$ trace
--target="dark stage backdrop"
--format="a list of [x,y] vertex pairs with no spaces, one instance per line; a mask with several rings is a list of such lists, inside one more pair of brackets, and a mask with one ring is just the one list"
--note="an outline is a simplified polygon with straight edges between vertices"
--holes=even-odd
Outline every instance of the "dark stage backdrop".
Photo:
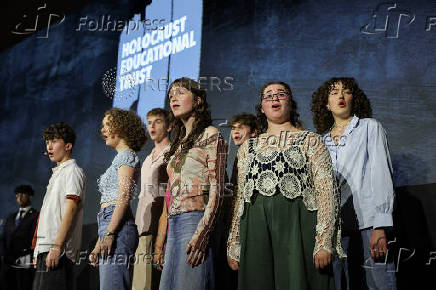
[[[327,79],[334,76],[354,76],[371,101],[375,118],[381,121],[387,131],[394,168],[394,179],[397,190],[397,252],[400,288],[406,289],[411,285],[423,285],[435,270],[435,260],[431,266],[426,266],[432,251],[436,251],[435,213],[436,199],[436,159],[434,126],[436,119],[436,9],[436,1],[302,1],[204,1],[201,49],[200,77],[232,78],[233,90],[220,90],[215,87],[208,87],[208,99],[216,125],[239,112],[254,112],[260,87],[267,81],[280,80],[290,83],[299,108],[299,112],[306,128],[313,129],[310,101],[312,92]],[[74,126],[78,136],[74,156],[87,175],[84,248],[96,237],[95,222],[99,199],[96,189],[96,178],[107,168],[115,154],[113,150],[106,148],[99,136],[99,127],[104,111],[111,107],[112,101],[102,91],[102,78],[105,72],[116,66],[119,33],[108,31],[76,31],[81,17],[100,18],[104,13],[123,20],[130,13],[125,1],[95,1],[68,15],[62,23],[50,28],[48,38],[29,37],[0,54],[0,129],[0,172],[0,217],[4,218],[16,209],[13,188],[20,183],[30,183],[35,189],[34,206],[40,208],[52,165],[41,153],[45,150],[41,135],[43,128],[54,122],[65,121]],[[236,147],[231,143],[229,154],[229,165],[233,164]],[[140,153],[142,160],[150,151],[151,147],[149,143]],[[228,137],[229,129],[222,126],[222,132]],[[80,275],[96,275],[87,271]],[[136,200],[131,205],[136,209]]]

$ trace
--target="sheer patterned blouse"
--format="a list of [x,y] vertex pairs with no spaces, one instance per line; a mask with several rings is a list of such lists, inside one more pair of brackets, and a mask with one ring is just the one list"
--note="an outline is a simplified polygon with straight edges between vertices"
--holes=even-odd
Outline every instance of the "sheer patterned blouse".
[[341,257],[345,256],[340,243],[339,197],[329,153],[319,135],[308,131],[288,132],[283,138],[272,135],[263,134],[256,138],[252,138],[244,142],[238,151],[238,179],[237,194],[227,248],[228,254],[233,260],[238,261],[240,252],[239,235],[240,219],[244,211],[244,203],[251,203],[251,198],[255,193],[270,196],[278,193],[289,199],[301,197],[308,211],[317,211],[317,220],[315,241],[314,256],[321,248],[331,253],[336,253]]
[[186,154],[180,154],[179,149],[170,159],[167,168],[171,193],[169,211],[169,217],[186,212],[197,211],[205,211],[191,240],[196,242],[194,248],[204,251],[208,243],[209,235],[216,219],[221,205],[224,188],[226,167],[227,145],[220,133],[217,133],[201,141],[197,141],[191,149]]
[[[129,149],[125,149],[117,154],[109,167],[97,180],[98,188],[101,194],[101,199],[100,203],[109,202],[118,200],[120,189],[120,185],[126,184],[129,188],[131,195],[135,194],[137,189],[137,182],[139,177],[140,169],[140,162],[137,154]],[[118,176],[118,169],[124,165],[130,166],[135,169],[134,174],[133,180],[129,179],[123,180],[119,183]]]

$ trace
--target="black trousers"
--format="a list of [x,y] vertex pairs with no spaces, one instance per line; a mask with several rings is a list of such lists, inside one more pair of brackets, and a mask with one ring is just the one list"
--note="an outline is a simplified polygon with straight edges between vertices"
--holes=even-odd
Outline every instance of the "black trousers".
[[64,255],[60,259],[57,268],[47,269],[45,262],[48,252],[38,254],[37,259],[37,266],[35,276],[33,283],[33,290],[72,290],[74,286],[74,282],[73,269],[74,263],[70,260]]
[[32,284],[34,276],[35,271],[33,267],[28,269],[24,268],[20,268],[9,266],[11,265],[3,264],[1,284],[3,284],[3,290],[27,290],[32,289]]

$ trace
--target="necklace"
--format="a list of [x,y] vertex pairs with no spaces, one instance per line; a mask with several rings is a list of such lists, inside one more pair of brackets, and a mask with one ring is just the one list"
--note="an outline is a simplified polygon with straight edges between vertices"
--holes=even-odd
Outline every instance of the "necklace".
[[347,123],[343,125],[341,125],[334,123],[333,126],[333,128],[342,128],[340,129],[345,128],[346,128],[348,124],[349,123]]
[[333,128],[337,127],[338,128],[342,128],[340,129],[346,128],[352,119],[350,119],[343,124],[337,124],[336,121],[334,123],[332,127]]

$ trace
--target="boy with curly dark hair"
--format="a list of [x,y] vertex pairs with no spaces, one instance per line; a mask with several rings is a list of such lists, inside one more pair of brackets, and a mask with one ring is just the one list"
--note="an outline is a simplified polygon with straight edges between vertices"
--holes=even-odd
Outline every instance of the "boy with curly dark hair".
[[48,156],[52,162],[56,162],[57,166],[53,170],[43,202],[38,224],[36,246],[34,252],[34,264],[36,268],[36,273],[33,285],[33,290],[62,289],[72,289],[72,271],[73,263],[77,261],[80,248],[82,230],[83,210],[83,204],[85,189],[85,175],[83,171],[72,158],[71,154],[76,138],[75,131],[67,124],[62,122],[53,124],[44,130],[43,134]]

